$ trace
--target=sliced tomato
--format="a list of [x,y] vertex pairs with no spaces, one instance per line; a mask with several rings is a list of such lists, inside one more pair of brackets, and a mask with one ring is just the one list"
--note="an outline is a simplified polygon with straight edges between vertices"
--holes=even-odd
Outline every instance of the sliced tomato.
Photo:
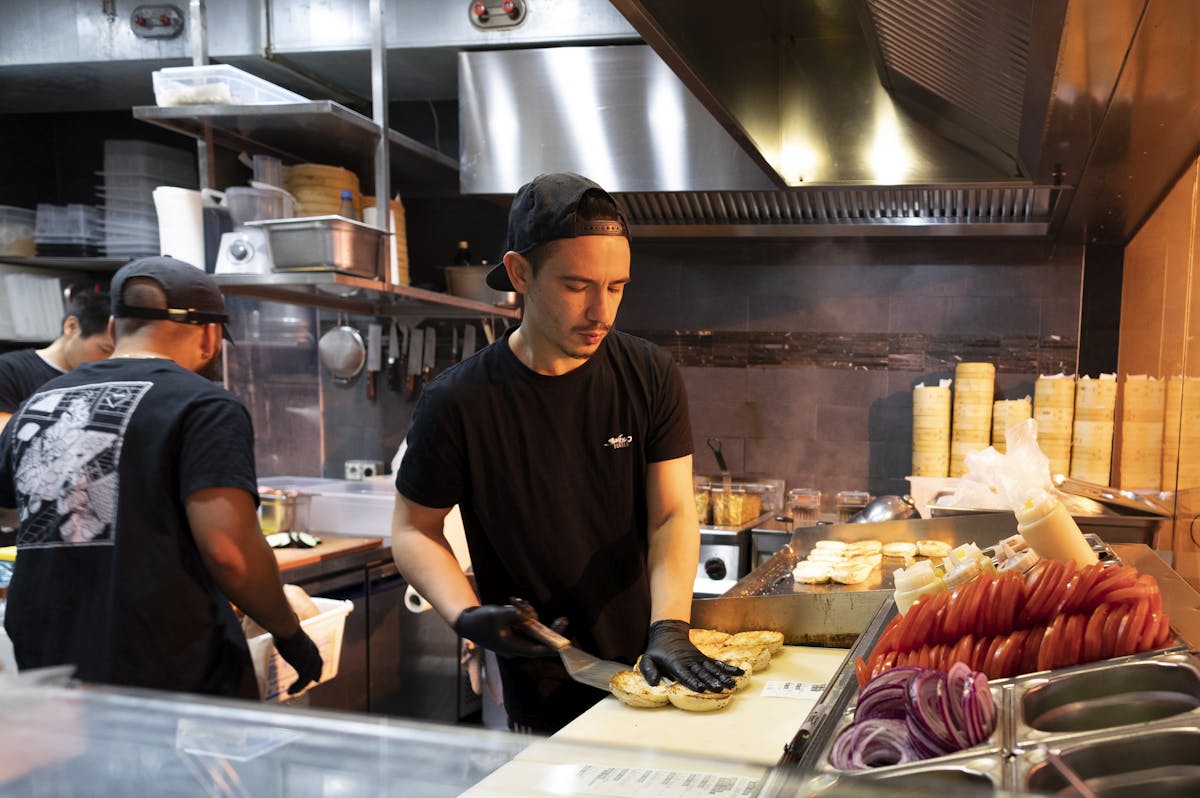
[[931,634],[938,610],[946,602],[947,594],[943,592],[928,597],[925,601],[919,615],[914,621],[911,630],[911,641],[908,649],[917,649],[929,644]]
[[1069,667],[1079,664],[1081,660],[1083,641],[1086,623],[1085,617],[1081,614],[1066,615],[1066,624],[1063,635],[1056,667]]
[[991,642],[990,638],[981,636],[976,641],[970,660],[970,665],[973,670],[982,671],[986,652]]
[[1047,625],[1045,634],[1037,656],[1037,671],[1052,669],[1057,659],[1059,642],[1063,629],[1062,616],[1057,616]]
[[1017,614],[1023,592],[1023,581],[1018,573],[1010,571],[1002,575],[1001,579],[1004,583],[1004,588],[1001,592],[1000,599],[1001,605],[999,611],[999,633],[1004,634],[1010,633],[1015,627]]
[[869,679],[870,674],[867,668],[867,664],[862,657],[857,657],[855,663],[855,672],[857,681],[860,688],[863,688]]
[[1044,575],[1049,561],[1042,561],[1037,564],[1030,571],[1023,575],[1023,590],[1021,602],[1022,606],[1028,604],[1029,600],[1034,594]]
[[1111,576],[1102,582],[1098,582],[1089,593],[1087,601],[1094,607],[1106,601],[1108,596],[1115,591],[1134,586],[1137,581],[1137,573],[1134,568],[1127,566],[1119,566],[1109,569],[1113,572]]
[[1018,675],[1020,663],[1023,655],[1025,643],[1030,634],[1029,630],[1017,630],[1009,636],[1009,646],[1004,659],[1001,665],[1003,673],[1002,679]]
[[1154,640],[1153,648],[1161,648],[1167,645],[1171,638],[1171,629],[1168,615],[1163,611],[1159,617],[1159,627]]
[[963,608],[963,627],[966,632],[978,637],[986,634],[980,625],[979,614],[991,580],[990,575],[983,575],[971,583],[968,587],[973,587]]
[[1084,635],[1084,646],[1080,662],[1093,662],[1103,658],[1102,649],[1103,632],[1107,616],[1112,609],[1112,605],[1102,604],[1091,615],[1088,619]]
[[1044,641],[1045,627],[1040,625],[1029,629],[1024,644],[1016,675],[1031,673],[1037,670],[1037,659]]
[[947,657],[947,669],[957,661],[970,666],[970,657],[973,651],[975,641],[972,635],[968,633],[961,638],[953,647]]
[[1154,576],[1148,574],[1144,574],[1138,579],[1153,587],[1153,593],[1151,597],[1151,612],[1160,613],[1163,607],[1162,602],[1162,596],[1157,581]]
[[1114,604],[1106,619],[1102,635],[1101,658],[1106,659],[1116,656],[1118,631],[1123,620],[1128,613],[1129,605],[1123,604]]
[[1013,640],[1011,635],[1002,635],[995,638],[997,642],[991,649],[991,654],[986,672],[990,679],[1004,678],[1004,663],[1012,650]]
[[890,621],[881,634],[873,650],[875,652],[884,652],[895,649],[896,637],[896,632],[900,624],[904,617],[903,615],[897,615]]
[[1149,599],[1139,599],[1129,609],[1118,630],[1116,656],[1125,656],[1135,653],[1137,646],[1140,641],[1149,608]]
[[1143,600],[1148,600],[1155,593],[1154,588],[1139,581],[1130,587],[1112,591],[1106,595],[1105,600],[1108,603],[1131,603]]
[[1024,607],[1022,616],[1025,621],[1022,625],[1045,622],[1049,620],[1048,615],[1043,612],[1043,607],[1049,603],[1049,598],[1062,582],[1062,578],[1066,573],[1067,564],[1062,562],[1054,561],[1045,562],[1046,571],[1039,583],[1038,589],[1030,598]]
[[1103,568],[1102,564],[1098,562],[1086,566],[1078,572],[1078,579],[1074,581],[1072,588],[1068,592],[1062,611],[1071,614],[1079,612],[1083,604],[1087,594],[1095,583]]
[[962,609],[964,602],[963,596],[972,583],[968,584],[950,592],[947,604],[946,612],[940,632],[942,642],[953,644],[964,634],[960,628],[962,614]]
[[903,617],[902,621],[896,631],[895,636],[895,651],[902,652],[912,650],[913,630],[918,618],[923,611],[927,600],[926,595],[915,600]]
[[1077,573],[1077,568],[1073,562],[1064,562],[1062,572],[1058,583],[1048,593],[1043,604],[1037,609],[1043,618],[1050,619],[1061,613],[1058,608],[1065,603],[1065,598]]

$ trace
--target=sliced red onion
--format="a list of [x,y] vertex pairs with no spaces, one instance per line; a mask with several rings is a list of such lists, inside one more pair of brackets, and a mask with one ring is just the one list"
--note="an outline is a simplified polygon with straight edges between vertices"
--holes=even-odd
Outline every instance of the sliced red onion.
[[945,689],[945,677],[940,671],[928,670],[916,676],[910,683],[907,695],[908,723],[910,734],[921,739],[929,749],[939,754],[955,750],[955,741],[948,727],[950,721],[943,709],[942,693]]
[[854,770],[906,763],[917,760],[909,744],[904,722],[892,719],[871,719],[855,723],[843,730],[834,744],[830,759],[835,767]]

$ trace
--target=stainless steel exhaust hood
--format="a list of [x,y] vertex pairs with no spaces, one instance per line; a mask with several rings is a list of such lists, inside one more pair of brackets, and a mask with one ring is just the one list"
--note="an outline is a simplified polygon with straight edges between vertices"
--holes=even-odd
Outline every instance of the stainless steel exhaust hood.
[[459,56],[460,182],[464,194],[510,195],[535,174],[550,171],[576,171],[589,175],[614,193],[639,235],[691,237],[702,236],[972,235],[1043,236],[1047,231],[1058,189],[1017,180],[953,143],[942,140],[942,151],[955,157],[926,158],[924,162],[940,169],[927,184],[871,186],[866,179],[827,181],[823,187],[781,188],[756,153],[746,151],[649,47],[640,45],[461,52]]

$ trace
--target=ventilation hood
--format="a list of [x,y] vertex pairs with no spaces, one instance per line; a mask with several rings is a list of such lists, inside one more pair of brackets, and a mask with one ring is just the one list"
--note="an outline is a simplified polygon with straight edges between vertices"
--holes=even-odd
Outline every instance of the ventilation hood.
[[460,53],[460,176],[464,193],[511,193],[535,172],[564,169],[588,173],[610,189],[643,235],[1047,235],[1063,185],[1050,175],[1036,175],[1067,0],[990,4],[962,3],[955,0],[769,0],[753,4],[657,0],[611,0],[647,45]]

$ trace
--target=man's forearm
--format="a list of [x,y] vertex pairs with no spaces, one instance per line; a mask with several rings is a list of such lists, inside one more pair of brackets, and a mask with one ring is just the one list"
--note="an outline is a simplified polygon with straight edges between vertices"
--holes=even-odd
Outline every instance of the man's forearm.
[[694,517],[688,518],[685,513],[668,518],[659,528],[650,531],[649,540],[648,567],[651,595],[651,622],[666,619],[690,621],[691,604],[699,552],[699,529],[694,523]]
[[453,552],[414,528],[393,530],[392,547],[394,561],[408,583],[452,626],[462,611],[468,607],[478,605],[479,601]]

